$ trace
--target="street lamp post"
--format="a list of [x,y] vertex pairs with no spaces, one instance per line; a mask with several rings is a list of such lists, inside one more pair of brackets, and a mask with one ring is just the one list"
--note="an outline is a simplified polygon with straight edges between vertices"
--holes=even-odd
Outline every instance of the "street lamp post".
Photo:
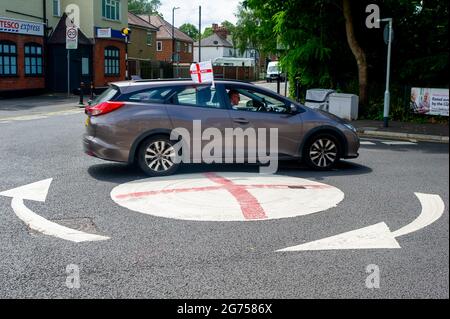
[[[174,16],[175,10],[179,9],[179,7],[173,7],[172,12],[172,69],[174,68],[175,56],[175,29],[174,25],[175,21],[174,20]],[[176,74],[175,78],[176,77],[178,77],[178,68]]]
[[390,80],[390,73],[391,51],[391,47],[393,32],[393,19],[391,18],[387,18],[383,19],[378,20],[380,21],[387,22],[389,23],[388,28],[388,34],[387,41],[388,47],[387,60],[386,83],[386,88],[384,98],[384,113],[383,117],[384,123],[384,127],[388,127],[389,116],[390,100],[389,84]]
[[121,31],[122,34],[125,38],[125,42],[126,52],[125,56],[126,68],[126,80],[129,80],[129,68],[128,51],[129,37],[131,33],[131,29],[127,28],[123,28]]

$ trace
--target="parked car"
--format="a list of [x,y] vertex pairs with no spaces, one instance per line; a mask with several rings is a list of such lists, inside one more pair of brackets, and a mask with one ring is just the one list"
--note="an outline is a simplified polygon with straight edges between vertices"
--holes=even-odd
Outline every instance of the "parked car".
[[[175,128],[183,128],[192,133],[194,120],[201,120],[203,129],[210,127],[215,128],[223,132],[228,128],[278,129],[278,158],[281,160],[289,158],[301,159],[312,168],[320,170],[331,169],[342,158],[357,158],[360,144],[356,131],[350,124],[325,111],[311,109],[266,89],[247,83],[235,81],[216,81],[214,87],[209,84],[199,84],[186,80],[148,80],[114,83],[86,108],[86,132],[83,139],[85,153],[89,155],[111,161],[137,163],[144,172],[151,176],[161,176],[173,174],[181,164],[173,161],[173,147],[178,141],[170,140],[170,133]],[[230,90],[240,93],[240,101],[237,106],[231,104],[229,97]]]

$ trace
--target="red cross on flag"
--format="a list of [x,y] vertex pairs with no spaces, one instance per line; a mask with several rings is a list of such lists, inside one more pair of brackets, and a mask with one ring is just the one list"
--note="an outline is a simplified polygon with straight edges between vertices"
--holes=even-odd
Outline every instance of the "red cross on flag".
[[190,68],[190,72],[192,79],[195,83],[209,83],[214,81],[214,77],[212,64],[211,61],[204,61],[206,62],[194,63],[192,64]]

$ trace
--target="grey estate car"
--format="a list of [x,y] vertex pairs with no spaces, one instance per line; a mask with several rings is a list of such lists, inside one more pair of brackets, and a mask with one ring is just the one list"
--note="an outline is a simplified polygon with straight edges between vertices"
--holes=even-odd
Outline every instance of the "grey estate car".
[[[329,170],[342,158],[358,158],[359,139],[354,128],[343,120],[327,112],[311,109],[266,89],[251,84],[236,81],[218,80],[213,84],[197,84],[189,80],[138,80],[114,83],[86,107],[86,132],[83,138],[84,150],[89,155],[110,161],[136,163],[149,176],[163,176],[173,174],[180,165],[174,158],[174,146],[178,141],[169,139],[173,128],[183,128],[192,133],[194,120],[201,120],[202,130],[212,127],[224,132],[226,128],[255,128],[278,129],[278,160],[292,158],[302,160],[310,167],[320,170]],[[229,96],[231,92],[239,94],[240,99],[238,104],[232,105]]]

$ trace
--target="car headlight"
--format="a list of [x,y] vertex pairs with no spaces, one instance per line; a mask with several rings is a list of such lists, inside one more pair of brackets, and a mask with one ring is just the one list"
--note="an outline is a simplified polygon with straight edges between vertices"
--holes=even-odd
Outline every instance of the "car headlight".
[[353,125],[349,124],[344,124],[346,127],[355,133],[357,133],[357,131],[355,127]]

